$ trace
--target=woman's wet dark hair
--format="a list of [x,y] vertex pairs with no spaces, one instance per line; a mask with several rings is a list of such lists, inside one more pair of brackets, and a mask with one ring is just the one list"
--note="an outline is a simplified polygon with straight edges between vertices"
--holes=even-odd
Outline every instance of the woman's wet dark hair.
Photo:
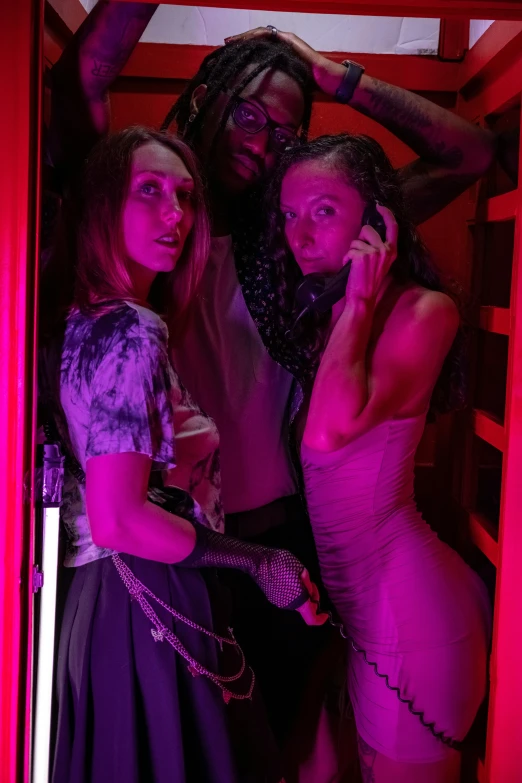
[[[304,162],[321,160],[344,173],[349,184],[356,188],[365,202],[376,201],[392,211],[398,224],[398,256],[391,269],[391,274],[400,283],[411,281],[431,290],[447,292],[454,300],[458,298],[449,286],[444,286],[440,274],[434,266],[413,222],[409,216],[403,195],[399,176],[380,145],[374,140],[364,135],[339,134],[322,136],[312,141],[287,151],[280,161],[265,195],[265,207],[267,215],[266,239],[268,252],[275,263],[279,311],[283,323],[288,324],[288,312],[294,310],[295,291],[302,274],[285,241],[284,218],[279,207],[283,179],[290,168]],[[433,393],[431,404],[432,412],[443,412],[462,407],[466,401],[466,373],[464,367],[465,333],[461,328],[447,357]],[[296,350],[308,353],[310,371],[308,381],[317,369],[329,319],[328,315],[321,317],[308,317],[296,339]]]

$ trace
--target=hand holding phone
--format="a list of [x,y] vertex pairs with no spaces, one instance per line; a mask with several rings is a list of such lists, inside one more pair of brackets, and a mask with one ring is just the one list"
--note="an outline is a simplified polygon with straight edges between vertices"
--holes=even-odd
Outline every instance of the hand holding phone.
[[357,238],[352,241],[343,261],[351,262],[351,267],[345,291],[346,303],[350,309],[356,300],[375,303],[384,282],[387,278],[397,255],[398,225],[392,212],[387,208],[380,206],[376,209],[381,215],[385,225],[384,238],[375,231],[373,227],[363,226]]
[[[300,321],[307,313],[312,312],[324,313],[329,311],[337,301],[345,295],[347,282],[351,267],[350,259],[334,277],[327,277],[318,272],[305,275],[296,291],[295,300],[300,312],[292,328],[287,334],[292,339],[295,328]],[[377,231],[382,241],[386,241],[386,225],[384,219],[376,207],[376,203],[372,200],[364,210],[361,226],[370,225]]]

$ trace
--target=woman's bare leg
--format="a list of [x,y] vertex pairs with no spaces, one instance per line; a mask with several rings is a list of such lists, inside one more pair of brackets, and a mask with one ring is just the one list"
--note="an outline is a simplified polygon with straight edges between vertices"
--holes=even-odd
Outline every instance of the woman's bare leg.
[[362,783],[459,783],[461,758],[459,752],[452,750],[448,750],[448,757],[441,761],[429,763],[407,763],[395,761],[383,755],[372,748],[359,736],[358,741]]

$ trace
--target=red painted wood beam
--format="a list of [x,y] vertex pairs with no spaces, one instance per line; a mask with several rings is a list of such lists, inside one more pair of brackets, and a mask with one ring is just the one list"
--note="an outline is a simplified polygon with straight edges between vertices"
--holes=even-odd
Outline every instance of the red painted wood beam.
[[[489,19],[522,20],[522,0],[378,0],[374,3],[362,0],[183,0],[183,5],[214,7],[225,7],[234,9],[280,11],[296,13],[327,13],[345,15],[359,15],[409,17],[432,17],[436,18],[455,17],[470,19]],[[164,0],[164,4],[176,5],[172,0]],[[145,2],[157,2],[157,0],[145,0]]]
[[[516,223],[511,290],[512,329],[509,344],[509,359],[506,389],[506,411],[505,416],[506,448],[503,459],[502,486],[499,533],[499,569],[496,581],[492,653],[490,668],[491,677],[486,754],[486,780],[501,783],[519,780],[522,767],[522,745],[520,741],[519,709],[522,698],[522,670],[520,666],[520,651],[522,643],[522,592],[520,587],[522,540],[521,512],[522,506],[522,483],[520,479],[520,466],[522,462],[522,344],[522,232],[519,212]],[[520,200],[521,190],[520,183],[517,193]],[[522,153],[522,146],[519,151],[519,160]]]
[[[354,59],[363,64],[370,75],[414,91],[425,92],[456,92],[459,81],[459,65],[455,62],[441,62],[436,57],[408,55],[354,54],[347,52],[324,52],[323,54],[337,62],[347,59]],[[204,57],[216,47],[184,44],[139,43],[122,73],[123,77],[170,80],[188,80],[196,73]],[[49,65],[60,56],[61,48],[86,16],[85,12],[76,0],[69,7],[61,0],[46,0],[46,28],[45,51]],[[452,20],[452,24],[463,25],[458,21]]]
[[497,60],[484,68],[476,77],[463,87],[461,93],[464,99],[461,106],[460,112],[465,118],[472,120],[502,111],[510,106],[514,106],[519,102],[522,89],[522,34],[518,38],[517,50],[511,54],[507,62],[503,61],[505,52],[501,52]]
[[2,172],[8,186],[0,190],[0,429],[2,441],[0,454],[0,782],[29,781],[28,764],[30,710],[31,592],[29,574],[32,561],[32,506],[28,498],[32,484],[34,404],[35,396],[35,279],[37,263],[38,204],[41,137],[41,85],[43,6],[42,0],[18,0],[3,4],[0,31],[0,69],[3,75],[0,85],[0,103],[6,120],[0,128],[0,147],[3,151]]
[[493,23],[469,51],[462,66],[461,77],[461,89],[466,93],[473,93],[481,89],[482,85],[493,78],[516,60],[522,51],[522,21],[516,22],[497,21]]
[[469,46],[469,20],[465,19],[451,18],[441,18],[440,23],[439,42],[438,53],[440,58],[445,61],[462,61]]
[[[336,52],[324,52],[324,55],[337,62],[341,62],[345,59],[354,59],[363,64],[370,75],[415,91],[456,92],[459,79],[459,63],[442,63],[437,58],[428,56],[356,54]],[[197,72],[203,58],[216,47],[193,45],[139,43],[122,73],[122,76],[157,79],[173,79],[188,80]]]
[[62,27],[60,32],[66,35],[72,35],[77,29],[86,17],[87,13],[79,0],[45,0],[45,22],[46,26],[49,24],[54,25],[56,17],[60,20]]

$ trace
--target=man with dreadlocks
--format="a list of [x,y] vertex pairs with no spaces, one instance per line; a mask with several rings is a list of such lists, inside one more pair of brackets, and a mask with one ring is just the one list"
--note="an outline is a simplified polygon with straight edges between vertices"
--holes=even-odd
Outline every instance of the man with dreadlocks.
[[[289,400],[294,379],[307,379],[307,355],[295,355],[285,339],[285,319],[278,306],[271,263],[258,239],[262,213],[258,200],[266,179],[284,149],[307,137],[315,88],[381,123],[415,151],[419,158],[402,169],[401,176],[411,213],[418,224],[434,215],[487,171],[495,153],[492,135],[419,96],[369,77],[361,66],[350,62],[340,65],[320,55],[293,34],[262,27],[233,39],[207,57],[165,120],[162,127],[176,129],[195,148],[205,168],[209,190],[214,238],[197,308],[174,361],[185,384],[202,408],[214,418],[220,431],[224,504],[229,532],[246,539],[289,548],[314,571],[312,541],[288,447]],[[322,643],[321,631],[294,624],[291,615],[280,617],[243,582],[236,592],[235,630],[256,670],[279,739],[288,733],[313,658]],[[122,4],[99,1],[105,12],[114,5],[132,7],[134,16],[141,15],[134,25],[123,21],[120,29],[91,24],[88,47],[79,37],[70,44],[68,63],[75,62],[74,78],[55,90],[65,111],[59,117],[61,129],[73,126],[85,142],[91,140],[77,119],[88,116],[87,131],[105,132],[108,114],[107,92],[132,50],[121,41],[135,43],[146,16],[150,17],[152,6],[141,3]],[[83,100],[89,111],[81,114],[77,104]]]

